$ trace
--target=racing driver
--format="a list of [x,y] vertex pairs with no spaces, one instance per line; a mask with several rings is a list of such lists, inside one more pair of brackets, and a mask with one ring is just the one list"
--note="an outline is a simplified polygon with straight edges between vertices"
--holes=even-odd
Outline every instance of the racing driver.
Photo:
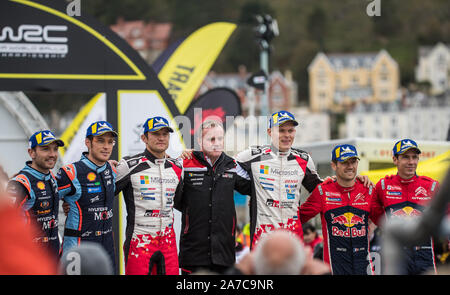
[[[439,189],[439,182],[426,176],[417,176],[416,171],[421,151],[415,141],[411,139],[404,139],[395,143],[393,150],[393,161],[397,168],[397,174],[384,177],[376,184],[376,189],[377,203],[384,209],[386,218],[400,218],[405,219],[419,217],[428,205],[432,198]],[[432,237],[427,242],[404,250],[406,260],[401,267],[401,274],[417,275],[431,269],[436,273],[436,269]]]
[[[269,127],[267,131],[271,139],[271,144],[263,146],[254,146],[236,155],[236,160],[239,164],[237,170],[238,174],[243,177],[252,180],[252,192],[250,198],[250,228],[251,248],[256,245],[257,241],[264,235],[278,228],[285,228],[298,234],[301,239],[303,238],[302,229],[299,218],[300,194],[300,186],[304,186],[311,193],[316,186],[322,182],[316,170],[312,159],[307,152],[292,148],[298,123],[290,112],[284,111],[273,113],[269,120]],[[357,176],[368,186],[368,176]]]
[[173,130],[166,119],[162,117],[148,118],[143,127],[142,141],[147,145],[143,153],[123,158],[117,166],[118,175],[116,185],[116,194],[123,190],[127,211],[126,239],[124,245],[125,271],[126,275],[139,275],[156,274],[179,275],[179,268],[175,233],[173,227],[173,208],[175,195],[182,186],[182,165],[175,160],[167,157],[166,152],[169,145],[170,134]]
[[353,145],[345,144],[336,146],[333,150],[331,166],[336,175],[336,181],[319,184],[300,208],[300,217],[302,224],[307,222],[311,218],[320,213],[321,217],[322,231],[324,238],[324,262],[329,263],[332,275],[359,275],[374,274],[369,257],[368,224],[374,200],[374,191],[373,186],[366,187],[360,182],[356,180],[356,176],[359,158],[356,149]]
[[65,225],[63,245],[63,252],[86,241],[98,243],[104,247],[110,258],[114,270],[115,268],[115,259],[114,242],[112,228],[113,207],[116,169],[108,163],[117,135],[108,121],[98,121],[91,124],[87,129],[85,141],[88,151],[83,153],[81,159],[75,163],[63,166],[59,171],[57,175],[58,188],[61,195],[69,206],[69,210]]

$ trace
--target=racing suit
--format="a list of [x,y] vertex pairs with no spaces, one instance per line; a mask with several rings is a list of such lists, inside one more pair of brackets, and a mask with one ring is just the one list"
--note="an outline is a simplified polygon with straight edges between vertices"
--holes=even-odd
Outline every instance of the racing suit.
[[175,160],[170,158],[158,159],[146,149],[143,153],[128,157],[124,157],[117,166],[118,175],[116,185],[116,194],[123,190],[127,213],[126,239],[124,244],[125,274],[159,274],[178,275],[179,271],[175,232],[173,228],[173,207],[175,195],[182,186],[182,165]]
[[292,149],[286,152],[280,152],[273,146],[267,145],[265,146],[254,146],[238,154],[235,158],[241,168],[238,169],[238,174],[252,180],[252,188],[250,202],[250,227],[251,247],[255,246],[258,240],[269,232],[276,229],[281,228],[290,230],[298,234],[301,239],[303,238],[302,227],[298,216],[300,204],[300,186],[302,185],[311,193],[316,186],[322,182],[317,173],[313,162],[310,156],[304,151]]
[[[407,180],[403,179],[398,175],[391,175],[383,178],[376,184],[376,192],[377,202],[381,208],[384,208],[386,218],[414,218],[420,216],[433,196],[439,190],[439,182],[425,176],[415,176]],[[435,257],[433,247],[433,240],[431,236],[429,241],[421,245],[417,245],[409,248],[405,248],[406,261],[401,268],[402,274],[420,274],[432,268],[436,272]]]
[[360,275],[373,274],[373,270],[369,253],[368,222],[373,207],[374,199],[374,190],[372,186],[368,188],[358,181],[351,187],[342,187],[336,181],[319,184],[300,208],[300,219],[303,224],[320,212],[321,217],[322,231],[324,239],[324,244],[323,257],[325,262],[329,264],[333,275]]
[[236,174],[237,163],[223,152],[213,165],[202,152],[194,151],[192,159],[183,160],[184,176],[182,196],[176,198],[175,208],[182,212],[182,227],[181,231],[179,260],[182,271],[192,271],[200,267],[215,270],[222,268],[224,270],[232,266],[235,262],[235,242],[236,213],[234,201],[234,188],[243,194],[250,194],[250,181],[243,178]]
[[115,270],[115,256],[112,225],[114,195],[116,171],[108,162],[100,167],[90,161],[87,157],[87,153],[83,153],[80,161],[61,167],[57,175],[58,187],[61,195],[70,206],[70,210],[67,217],[65,225],[63,245],[63,252],[68,250],[72,247],[78,245],[83,241],[95,242],[102,245],[110,257],[113,268]]
[[44,174],[30,167],[32,161],[28,161],[23,169],[8,183],[7,190],[11,197],[15,198],[15,202],[21,209],[26,218],[27,223],[36,223],[41,230],[38,236],[34,237],[34,242],[38,243],[48,250],[55,257],[59,257],[60,247],[60,242],[58,236],[58,218],[59,194],[55,178],[51,172]]

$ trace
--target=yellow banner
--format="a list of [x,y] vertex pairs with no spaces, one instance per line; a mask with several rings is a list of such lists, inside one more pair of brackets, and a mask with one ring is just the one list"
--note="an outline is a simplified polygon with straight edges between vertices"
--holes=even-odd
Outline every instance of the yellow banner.
[[[450,166],[450,151],[447,152],[430,159],[424,161],[420,161],[416,171],[417,175],[421,175],[430,177],[441,182],[444,178]],[[366,171],[359,173],[362,175],[367,175],[371,181],[375,184],[382,178],[388,175],[393,175],[397,174],[397,168],[395,167],[393,168],[376,170]]]
[[193,33],[181,43],[162,68],[158,76],[162,83],[174,100],[177,107],[181,114],[185,113],[201,84],[223,48],[226,42],[236,27],[234,23],[218,22],[204,26]]
[[[91,112],[94,107],[102,96],[102,93],[99,93],[93,97],[79,112],[72,121],[70,125],[64,131],[60,138],[64,141],[65,145],[59,149],[60,154],[64,157],[66,151],[72,143],[72,140],[79,130],[80,127]],[[86,130],[81,130],[81,132],[86,132]]]

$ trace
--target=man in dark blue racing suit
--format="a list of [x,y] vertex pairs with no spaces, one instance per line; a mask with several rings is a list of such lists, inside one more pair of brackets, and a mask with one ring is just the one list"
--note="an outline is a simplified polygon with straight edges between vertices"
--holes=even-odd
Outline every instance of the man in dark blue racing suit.
[[85,143],[88,149],[88,153],[83,153],[80,161],[62,167],[57,175],[58,187],[61,195],[70,207],[64,230],[63,251],[64,252],[84,241],[88,241],[100,243],[105,249],[109,255],[115,269],[115,256],[112,227],[113,207],[116,171],[108,162],[110,156],[114,145],[117,134],[109,123],[105,121],[100,121],[91,124],[87,130]]

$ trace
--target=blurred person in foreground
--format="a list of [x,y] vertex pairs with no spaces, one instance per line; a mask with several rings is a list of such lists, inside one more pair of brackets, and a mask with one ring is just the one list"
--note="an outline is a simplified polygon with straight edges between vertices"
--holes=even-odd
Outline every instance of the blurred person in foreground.
[[108,254],[100,244],[92,242],[85,242],[71,248],[62,255],[59,266],[60,272],[65,275],[113,275],[113,267]]
[[241,261],[227,271],[225,274],[232,275],[318,275],[329,274],[329,269],[328,265],[312,257],[310,248],[304,248],[298,236],[287,230],[283,229],[278,229],[262,237],[258,244],[253,251],[244,256]]
[[58,235],[58,212],[60,196],[57,185],[57,180],[51,171],[54,167],[57,161],[58,155],[58,148],[65,145],[62,140],[55,138],[54,134],[49,130],[44,130],[34,133],[29,139],[29,144],[28,151],[31,161],[27,161],[25,167],[13,178],[9,182],[7,188],[7,192],[17,207],[21,209],[22,214],[27,224],[35,224],[42,230],[35,235],[34,241],[49,251],[53,255],[55,259],[59,258],[60,250],[60,243]]
[[[376,201],[381,211],[378,215],[380,217],[384,215],[387,218],[394,218],[407,219],[419,217],[439,189],[439,182],[427,176],[418,176],[416,172],[421,152],[416,142],[411,139],[404,139],[396,142],[393,148],[393,162],[397,169],[397,174],[385,176],[376,185]],[[435,256],[433,249],[433,239],[431,238],[426,243],[407,248],[405,247],[404,252],[406,260],[401,267],[401,274],[416,275],[431,269],[436,273]]]

